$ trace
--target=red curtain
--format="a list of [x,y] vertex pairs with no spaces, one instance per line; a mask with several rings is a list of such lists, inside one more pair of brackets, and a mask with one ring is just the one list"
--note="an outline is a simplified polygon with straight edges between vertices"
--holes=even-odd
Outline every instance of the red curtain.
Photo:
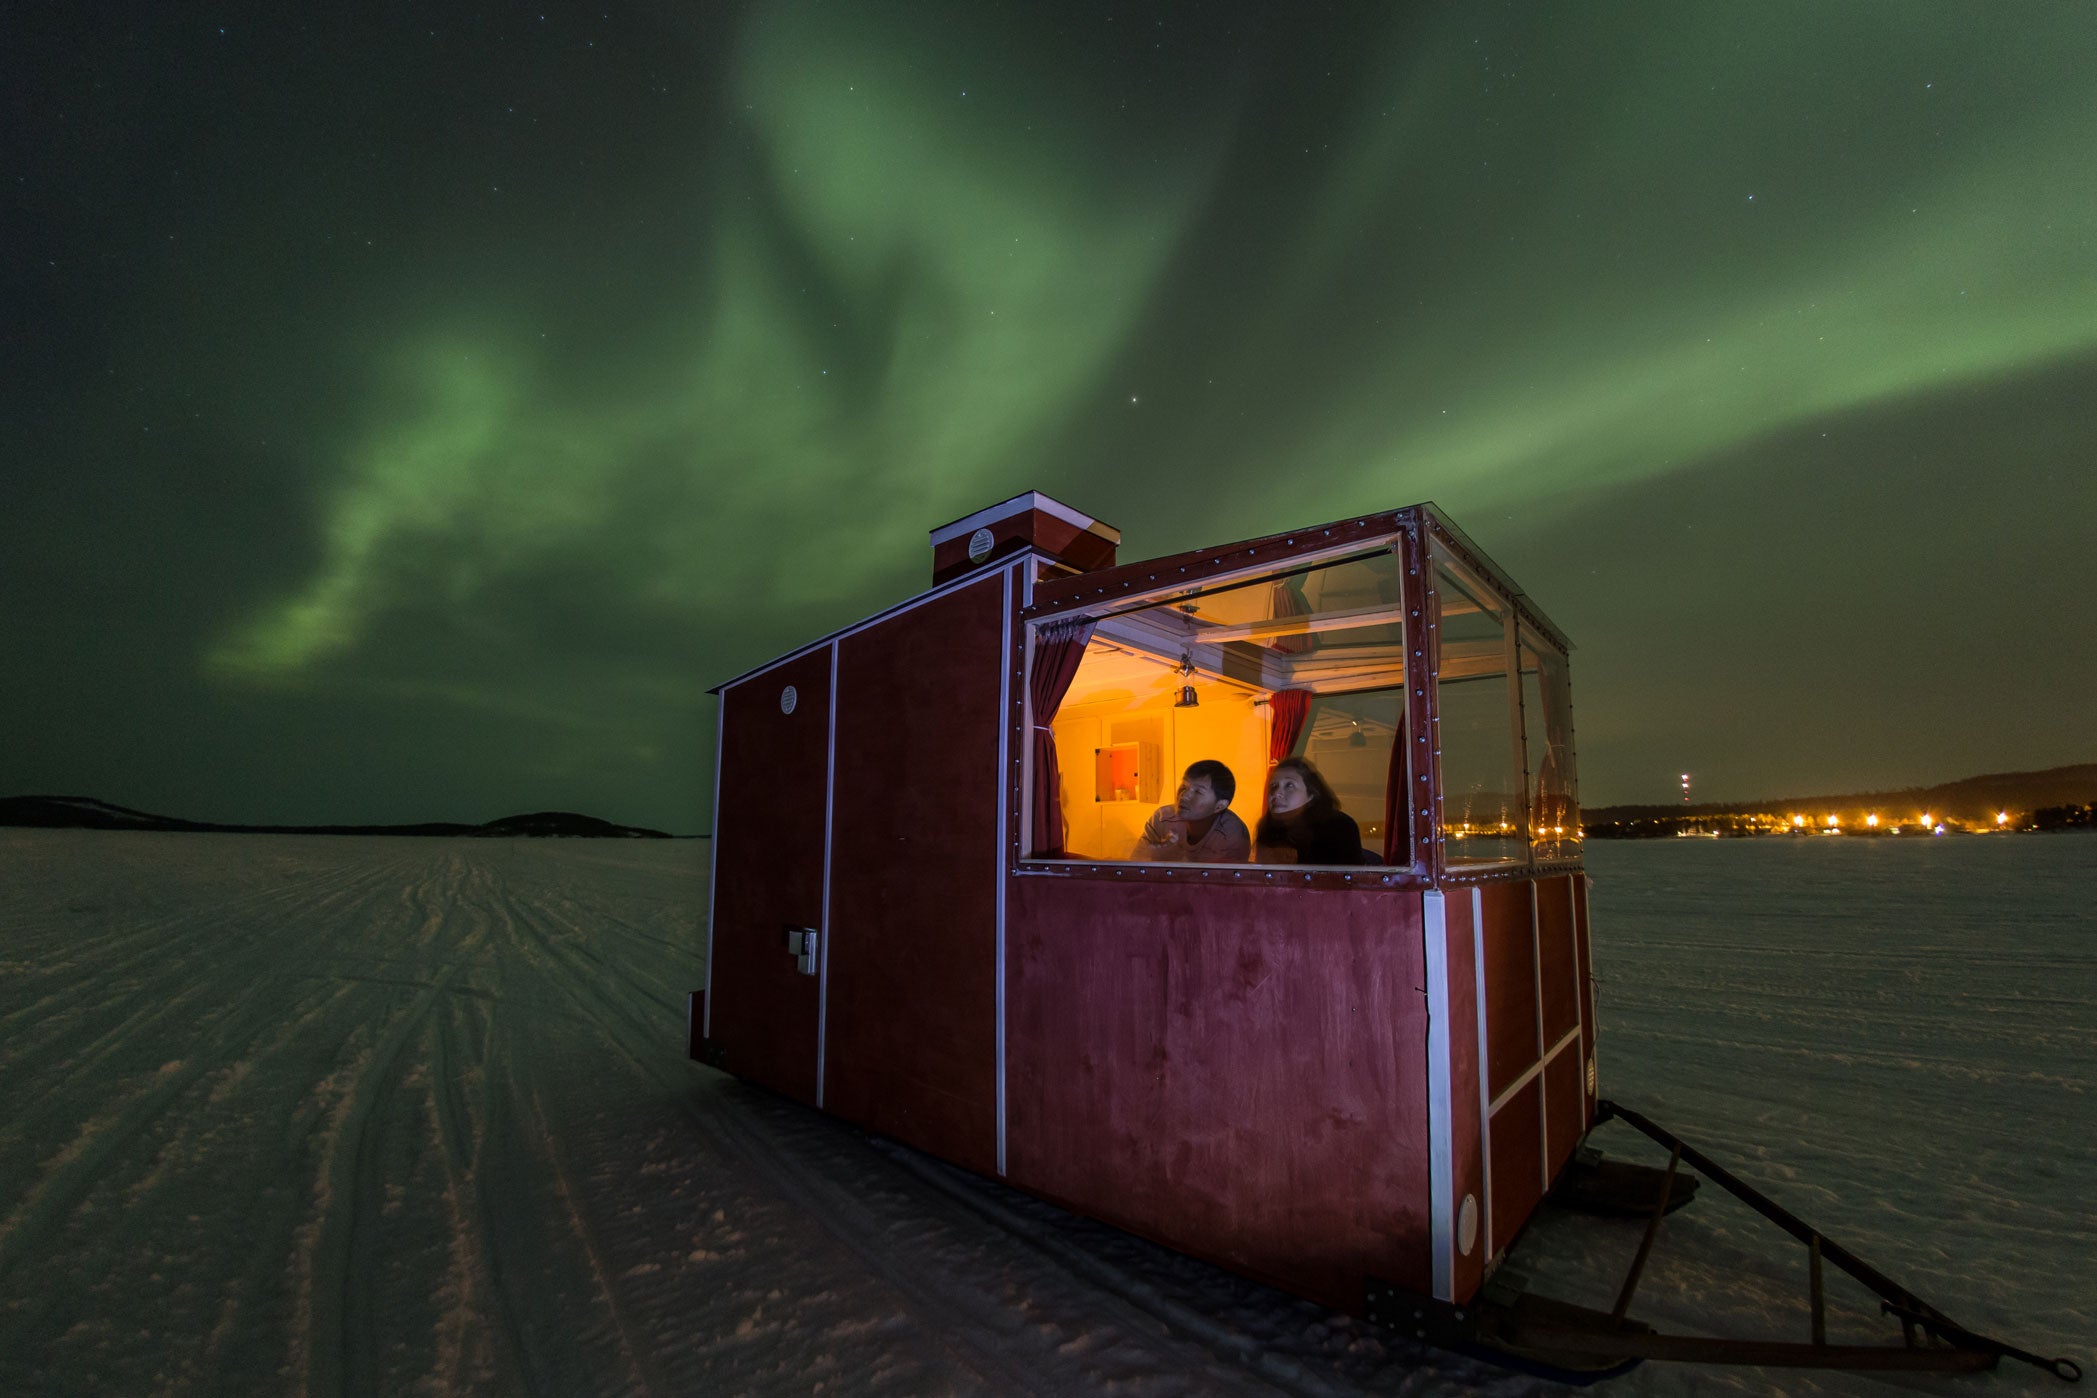
[[1032,710],[1033,789],[1031,807],[1031,858],[1063,858],[1065,830],[1060,799],[1060,773],[1051,723],[1074,678],[1095,625],[1091,620],[1054,622],[1038,629],[1029,681]]
[[1299,689],[1283,689],[1272,692],[1269,702],[1272,721],[1269,750],[1270,767],[1293,753],[1306,721],[1312,695],[1310,691]]
[[[1406,724],[1402,716],[1394,732],[1384,800],[1384,826],[1383,861],[1386,865],[1405,866],[1412,864],[1412,799],[1406,784]],[[1399,692],[1402,704],[1404,692],[1401,688]]]
[[[1311,611],[1305,597],[1298,589],[1297,579],[1286,579],[1274,584],[1270,604],[1271,617],[1275,619],[1305,615]],[[1306,631],[1278,636],[1268,642],[1268,648],[1283,654],[1303,654],[1316,648],[1315,635]]]

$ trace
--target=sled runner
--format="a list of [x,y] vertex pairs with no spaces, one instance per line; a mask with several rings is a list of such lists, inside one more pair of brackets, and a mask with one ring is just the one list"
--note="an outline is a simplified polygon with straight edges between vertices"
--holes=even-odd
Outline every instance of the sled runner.
[[[1554,1204],[1589,1212],[1619,1214],[1644,1186],[1647,1224],[1609,1312],[1525,1292],[1503,1268],[1468,1307],[1436,1302],[1372,1280],[1367,1290],[1366,1318],[1416,1338],[1567,1382],[1584,1384],[1623,1372],[1648,1358],[1704,1363],[1881,1371],[1969,1372],[1994,1368],[2002,1357],[2029,1363],[2070,1383],[2081,1380],[2081,1366],[2070,1358],[2047,1358],[1960,1325],[1642,1114],[1603,1099],[1597,1106],[1597,1125],[1617,1119],[1671,1150],[1666,1170],[1608,1161],[1584,1148],[1553,1197]],[[1663,1216],[1691,1201],[1698,1181],[1678,1171],[1684,1161],[1807,1247],[1810,1337],[1808,1341],[1663,1334],[1628,1315]],[[1879,1298],[1881,1314],[1899,1323],[1900,1343],[1830,1344],[1827,1337],[1824,1267],[1835,1266]],[[1574,1179],[1583,1169],[1608,1181],[1600,1186]]]

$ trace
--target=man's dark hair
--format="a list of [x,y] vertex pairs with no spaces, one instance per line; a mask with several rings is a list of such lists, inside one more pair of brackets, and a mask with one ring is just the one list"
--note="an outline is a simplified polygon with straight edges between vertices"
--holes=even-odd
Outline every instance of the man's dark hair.
[[1184,780],[1207,779],[1217,800],[1228,801],[1234,798],[1236,784],[1234,776],[1229,768],[1221,761],[1210,759],[1196,760],[1185,769]]

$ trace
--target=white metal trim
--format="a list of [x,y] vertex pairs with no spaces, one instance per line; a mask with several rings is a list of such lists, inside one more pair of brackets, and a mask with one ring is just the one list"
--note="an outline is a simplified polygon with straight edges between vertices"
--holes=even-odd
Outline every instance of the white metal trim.
[[831,898],[836,737],[840,656],[839,643],[834,639],[831,644],[827,733],[822,891],[818,956],[818,1031],[815,1106],[823,1108],[825,1095],[827,1036],[827,998],[832,941]]
[[709,837],[709,869],[706,937],[705,1000],[701,1029],[701,1038],[711,1037],[711,1019],[714,1008],[714,938],[718,880],[718,846],[720,835],[720,788],[725,724],[726,694],[717,697],[716,728],[713,780],[713,805]]
[[1577,1027],[1566,1032],[1537,1062],[1527,1069],[1496,1098],[1489,1104],[1488,1112],[1493,1115],[1530,1083],[1538,1078],[1547,1066],[1560,1055],[1567,1046],[1577,1041],[1579,1035]]
[[[1507,680],[1512,765],[1511,772],[1519,775],[1518,800],[1515,812],[1522,852],[1518,861],[1509,861],[1527,867],[1535,864],[1535,843],[1531,825],[1528,762],[1518,640],[1518,618],[1510,606],[1503,627],[1503,663]],[[1533,928],[1535,919],[1535,897],[1532,883],[1531,907]],[[1442,664],[1437,665],[1437,675],[1442,673]]]
[[1474,983],[1478,1045],[1478,1063],[1477,1078],[1480,1114],[1480,1130],[1483,1248],[1483,1257],[1489,1263],[1493,1255],[1492,1211],[1492,1176],[1490,1074],[1487,1011],[1488,1000],[1484,948],[1482,885],[1472,885],[1470,890],[1473,929]]
[[1031,677],[1034,654],[1032,629],[1023,632],[1023,650],[1020,658],[1021,692],[1021,752],[1018,814],[1022,825],[1013,852],[1015,865],[1030,857],[1037,847],[1031,825],[1033,808],[1032,793],[1037,774],[1032,760],[1034,723]]
[[[1347,543],[1293,552],[1281,551],[1273,558],[1190,581],[1176,576],[1139,591],[1132,589],[1111,599],[1072,604],[1050,613],[1025,617],[1026,625],[1035,626],[1074,619],[1095,618],[1145,609],[1166,598],[1193,590],[1209,592],[1393,550],[1404,534],[1401,528],[1390,532],[1364,536]],[[1132,573],[1147,564],[1166,562],[1161,558],[1125,564],[1108,571]],[[1229,554],[1237,545],[1202,552]],[[1030,599],[1026,611],[1038,605]],[[1307,535],[1315,530],[1297,531]]]
[[1429,1021],[1427,1047],[1430,1202],[1430,1236],[1433,1295],[1439,1300],[1454,1301],[1455,1219],[1453,1171],[1452,1105],[1453,1095],[1449,1029],[1449,985],[1446,916],[1442,892],[1431,891],[1423,895],[1423,932]]
[[731,688],[756,679],[784,665],[813,653],[825,646],[832,646],[860,632],[921,606],[989,580],[999,572],[1016,566],[1022,561],[1043,556],[1030,548],[1015,554],[1000,564],[956,578],[844,628],[818,638],[759,666],[720,683],[711,692],[724,695]]
[[1576,1029],[1580,1042],[1578,1047],[1582,1133],[1587,1127],[1585,1064],[1588,1035],[1580,983],[1579,929],[1580,924],[1576,876],[1568,874],[1569,955]]
[[930,542],[934,547],[971,532],[978,527],[1002,520],[1024,511],[1039,510],[1072,525],[1080,530],[1097,534],[1118,545],[1122,539],[1120,531],[1038,491],[1030,491],[979,510],[965,517],[929,531]]
[[[1535,1040],[1541,1051],[1535,1071],[1540,1074],[1543,1066],[1555,1053],[1557,1049],[1543,1050],[1545,1029],[1544,1022],[1540,924],[1540,901],[1537,883],[1532,880],[1527,883],[1532,939],[1532,957],[1536,1019]],[[1538,1094],[1539,1128],[1539,1175],[1547,1188],[1551,1179],[1548,1094],[1540,1089]],[[1524,829],[1528,825],[1524,816]]]
[[[1298,874],[1359,874],[1359,881],[1337,886],[1390,891],[1418,891],[1428,886],[1427,877],[1407,865],[1266,865],[1204,861],[1151,862],[1079,856],[1053,858],[1028,856],[1021,859],[1014,871],[1017,876],[1060,877],[1140,871],[1145,880],[1172,879],[1177,871],[1230,872],[1235,876],[1256,875],[1246,886],[1291,883]],[[1206,878],[1187,881],[1207,882]],[[1456,886],[1471,887],[1467,882]]]
[[996,1167],[1000,1178],[1006,1175],[1007,1071],[1007,917],[1006,913],[1010,790],[1009,749],[1012,660],[1013,574],[1004,569],[1003,609],[999,655],[1000,689],[998,712],[998,759],[994,789],[997,805],[995,856],[995,1062],[995,1143]]
[[[1574,930],[1575,943],[1574,954],[1576,985],[1576,1003],[1583,1017],[1584,1039],[1583,1044],[1584,1058],[1593,1058],[1599,1067],[1598,1053],[1600,1006],[1595,1008],[1596,1024],[1585,1024],[1588,982],[1580,979],[1579,954],[1579,923],[1576,919]],[[1579,894],[1588,930],[1589,974],[1591,979],[1593,948],[1591,897],[1592,878],[1583,871],[1578,874]],[[1599,1098],[1599,1075],[1595,1089],[1589,1090],[1586,1084],[1585,1065],[1582,1061],[1583,1106],[1590,1097]]]

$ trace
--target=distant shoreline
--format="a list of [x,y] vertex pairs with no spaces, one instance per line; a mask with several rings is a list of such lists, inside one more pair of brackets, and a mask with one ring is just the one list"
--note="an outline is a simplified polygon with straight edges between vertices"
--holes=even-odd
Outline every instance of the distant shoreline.
[[1987,774],[1930,786],[1896,790],[1696,804],[1625,804],[1591,808],[1582,812],[1583,833],[1590,838],[1658,838],[1680,834],[1758,836],[1840,833],[1878,836],[1968,832],[2039,831],[2088,827],[2097,803],[2097,762],[2032,771]]
[[118,806],[92,798],[55,796],[0,797],[0,827],[203,833],[500,838],[585,838],[664,839],[688,838],[649,828],[624,826],[578,813],[550,811],[509,816],[479,824],[436,822],[401,825],[255,825],[192,821]]
[[1742,817],[1737,825],[1723,819],[1701,818],[1653,819],[1583,824],[1583,837],[1592,840],[1624,840],[1690,838],[1772,839],[1777,840],[1833,837],[1909,842],[1948,835],[1965,836],[2043,835],[2097,831],[2097,806],[2059,808],[2069,813],[2063,818],[2051,818],[2051,811],[2037,813],[2050,818],[2044,823],[1993,826],[1939,824],[1927,830],[1915,826],[1895,828],[1804,826],[1767,827],[1749,822],[1754,818]]

